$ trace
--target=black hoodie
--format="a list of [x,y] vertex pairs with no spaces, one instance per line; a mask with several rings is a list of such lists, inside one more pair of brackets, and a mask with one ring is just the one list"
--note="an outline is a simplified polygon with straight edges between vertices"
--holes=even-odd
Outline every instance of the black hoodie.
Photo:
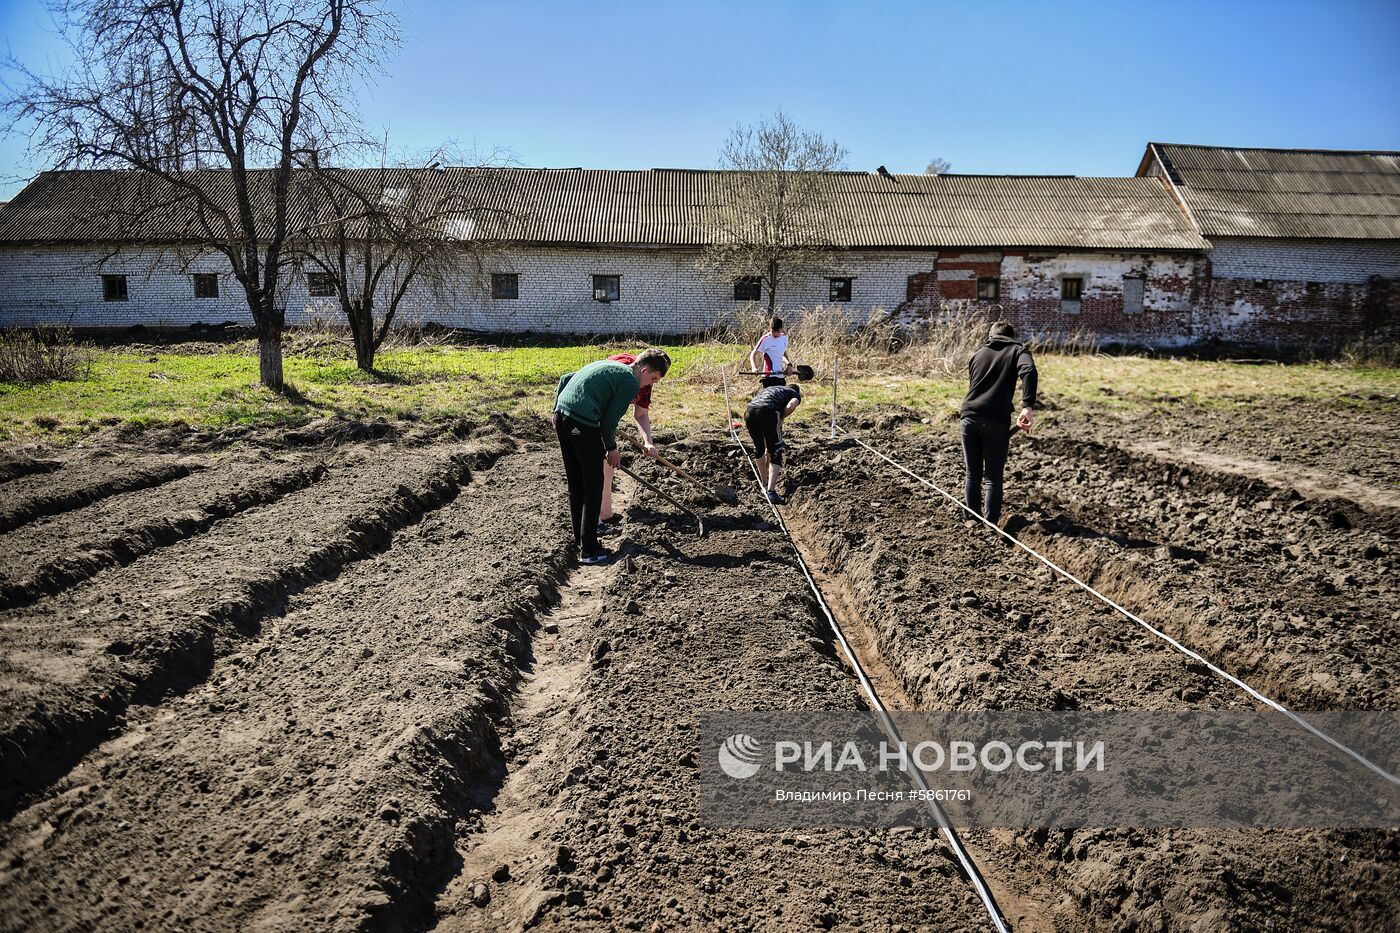
[[1012,338],[998,336],[991,339],[973,354],[969,362],[969,390],[961,409],[961,418],[972,417],[1005,424],[1010,421],[1013,410],[1013,396],[1018,375],[1022,382],[1022,397],[1023,407],[1034,409],[1036,405],[1037,370],[1030,351]]

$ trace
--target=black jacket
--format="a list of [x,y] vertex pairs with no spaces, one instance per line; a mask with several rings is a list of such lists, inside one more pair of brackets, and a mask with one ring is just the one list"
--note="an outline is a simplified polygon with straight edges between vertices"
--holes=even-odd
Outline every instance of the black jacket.
[[969,362],[969,390],[961,409],[961,417],[974,417],[1005,424],[1011,420],[1015,386],[1018,376],[1022,383],[1022,407],[1036,408],[1037,370],[1030,351],[1011,338],[995,337],[973,354]]

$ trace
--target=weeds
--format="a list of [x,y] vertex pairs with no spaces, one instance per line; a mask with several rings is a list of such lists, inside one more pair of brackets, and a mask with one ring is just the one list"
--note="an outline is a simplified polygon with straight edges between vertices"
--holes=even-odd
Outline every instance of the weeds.
[[1345,345],[1338,353],[1335,362],[1343,367],[1359,369],[1391,369],[1400,368],[1400,341],[1363,338]]
[[[839,351],[843,376],[897,375],[944,380],[963,377],[971,354],[986,341],[989,324],[1002,318],[1000,306],[966,301],[943,301],[931,312],[912,322],[878,309],[867,317],[857,315],[839,305],[825,305],[783,313],[791,343],[791,359],[828,371]],[[735,345],[746,361],[747,350],[770,327],[767,312],[759,305],[749,305],[706,336],[708,340]],[[1088,356],[1097,352],[1097,344],[1090,334],[1079,333],[1035,344],[1033,349]],[[696,370],[690,377],[708,381],[719,381],[718,364]]]
[[93,353],[89,347],[75,342],[70,328],[47,326],[32,330],[0,331],[0,382],[12,384],[35,384],[56,381],[71,381],[85,379],[91,375],[93,364]]

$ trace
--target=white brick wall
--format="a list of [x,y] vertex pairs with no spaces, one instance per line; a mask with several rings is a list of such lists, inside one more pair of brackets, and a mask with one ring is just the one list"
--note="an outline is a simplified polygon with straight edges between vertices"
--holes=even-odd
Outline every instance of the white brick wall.
[[[696,267],[699,251],[674,249],[537,247],[516,249],[502,255],[484,271],[519,273],[519,299],[495,299],[465,269],[440,294],[417,286],[399,311],[403,321],[426,321],[493,332],[618,333],[677,333],[703,330],[736,308],[732,283],[706,280]],[[241,292],[222,258],[214,254],[194,261],[148,249],[106,258],[101,250],[65,247],[25,248],[0,248],[0,327],[64,322],[76,327],[169,326],[251,320]],[[905,299],[908,275],[933,270],[935,253],[870,251],[840,255],[836,274],[853,276],[851,312],[862,316],[877,308],[892,309]],[[310,315],[339,315],[334,299],[308,298],[304,275],[293,274],[285,291],[289,322]],[[827,278],[814,275],[779,294],[784,307],[809,307],[828,302]],[[592,275],[621,275],[620,300],[606,305],[592,299]],[[128,274],[128,302],[104,302],[100,275],[104,273]],[[222,272],[219,299],[195,299],[192,277],[193,272]]]
[[1400,277],[1400,240],[1297,240],[1262,238],[1235,238],[1219,237],[1213,239],[1210,256],[1214,278],[1265,279],[1278,281],[1364,283],[1371,276]]
[[[0,248],[0,326],[21,326],[47,323],[68,324],[75,327],[127,326],[137,323],[159,326],[179,326],[196,322],[249,321],[250,317],[241,287],[227,272],[229,264],[219,255],[188,258],[149,251],[126,251],[110,257],[105,251],[91,248],[5,247]],[[103,299],[102,274],[125,274],[128,278],[128,301],[108,302]],[[220,273],[218,299],[195,299],[193,273]]]

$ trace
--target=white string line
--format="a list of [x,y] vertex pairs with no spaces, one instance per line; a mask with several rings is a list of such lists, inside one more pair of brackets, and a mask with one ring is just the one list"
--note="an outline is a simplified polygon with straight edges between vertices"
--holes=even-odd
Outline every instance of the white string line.
[[839,431],[898,469],[960,507],[970,515],[1053,570],[1082,588],[1107,605],[1179,651],[1202,664],[1213,673],[1238,687],[1263,704],[1285,715],[1316,737],[1351,757],[1383,778],[1400,786],[1400,778],[1322,731],[1298,715],[1210,661],[1117,603],[1008,533],[932,482],[920,476],[865,442],[842,426],[838,425]]
[[[763,494],[763,499],[791,544],[799,566],[859,682],[889,738],[902,746],[904,742],[898,729],[877,694],[822,594],[783,518],[775,505]],[[963,847],[960,839],[942,809],[931,795],[932,791],[918,767],[911,771],[915,781],[925,795],[925,802],[939,824],[941,832],[973,885],[998,933],[1009,933],[1009,927],[981,873]],[[735,429],[726,371],[721,369],[728,418],[727,427],[731,437],[747,461],[760,491],[764,492],[766,487],[754,461]]]

